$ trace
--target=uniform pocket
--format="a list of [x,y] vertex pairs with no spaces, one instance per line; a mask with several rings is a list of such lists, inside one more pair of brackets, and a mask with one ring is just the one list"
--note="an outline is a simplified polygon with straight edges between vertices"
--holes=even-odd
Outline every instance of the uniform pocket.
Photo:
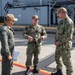
[[65,44],[65,48],[70,50],[72,47],[72,42],[69,42]]
[[28,44],[28,45],[27,49],[26,54],[30,54],[33,53],[34,47],[34,45],[32,44]]

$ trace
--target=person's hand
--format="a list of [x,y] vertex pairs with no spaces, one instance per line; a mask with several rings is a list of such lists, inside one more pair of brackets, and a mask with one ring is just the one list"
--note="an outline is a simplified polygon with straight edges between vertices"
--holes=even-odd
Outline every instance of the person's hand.
[[44,40],[44,36],[41,36],[40,39],[43,40]]
[[33,41],[33,37],[29,36],[28,37],[28,41],[31,41],[29,42]]
[[12,58],[11,54],[10,56],[9,54],[8,59],[11,60]]
[[59,42],[55,42],[55,45],[58,46],[59,46]]

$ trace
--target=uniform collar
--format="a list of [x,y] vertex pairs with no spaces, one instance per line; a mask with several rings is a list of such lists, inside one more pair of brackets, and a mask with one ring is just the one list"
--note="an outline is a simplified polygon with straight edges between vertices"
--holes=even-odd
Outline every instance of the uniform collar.
[[38,24],[34,26],[33,24],[33,27],[38,27],[40,25]]

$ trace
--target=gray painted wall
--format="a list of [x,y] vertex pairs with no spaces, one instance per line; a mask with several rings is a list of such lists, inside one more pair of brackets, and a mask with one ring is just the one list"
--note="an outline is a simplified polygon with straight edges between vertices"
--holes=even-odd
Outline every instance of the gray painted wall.
[[17,3],[15,4],[23,3],[27,5],[31,5],[29,4],[33,5],[40,2],[40,0],[12,0]]
[[0,1],[0,17],[1,15],[1,6],[2,8],[1,4],[1,0]]
[[9,3],[9,0],[2,0],[2,16],[6,15],[6,13],[4,9],[5,6],[8,1]]
[[32,7],[29,8],[29,7],[24,10],[21,8],[9,9],[9,13],[11,13],[15,15],[16,18],[17,16],[18,20],[18,21],[14,23],[19,24],[31,24],[32,22],[31,17],[32,19],[32,15],[36,15],[35,14],[39,16],[39,24],[47,25],[47,20],[48,22],[47,18],[47,14],[48,16],[47,11],[47,6],[44,7],[37,7],[36,8],[38,8],[38,11],[37,11],[34,9],[35,7]]

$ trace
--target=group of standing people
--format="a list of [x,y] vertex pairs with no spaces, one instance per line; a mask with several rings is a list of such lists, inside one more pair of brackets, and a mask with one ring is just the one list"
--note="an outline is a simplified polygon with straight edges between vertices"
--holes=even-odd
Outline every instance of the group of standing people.
[[[68,16],[66,8],[62,7],[58,9],[56,13],[57,13],[58,17],[61,19],[59,23],[55,37],[55,43],[56,47],[55,54],[55,59],[57,66],[56,65],[57,71],[55,73],[51,73],[51,75],[63,75],[62,70],[62,65],[60,59],[61,56],[62,58],[63,64],[65,65],[66,69],[66,74],[68,75],[72,75],[73,70],[72,69],[72,65],[70,60],[71,56],[70,49],[71,51],[72,44],[72,40],[74,29],[74,24],[70,17]],[[29,70],[30,72],[30,67],[32,64],[32,56],[34,56],[33,65],[34,65],[33,72],[34,73],[38,73],[39,71],[37,67],[38,65],[39,58],[38,58],[41,48],[41,43],[42,45],[41,41],[45,39],[46,37],[47,39],[47,35],[46,31],[43,26],[42,26],[38,24],[39,18],[37,15],[33,15],[32,18],[32,25],[30,25],[26,27],[25,28],[23,33],[23,37],[26,39],[28,39],[27,49],[26,53],[27,57],[26,60],[26,66],[27,68],[24,75],[28,75]],[[1,32],[1,47],[2,63],[2,75],[12,75],[11,72],[13,65],[13,56],[15,43],[14,36],[15,35],[14,30],[10,27],[13,26],[14,22],[15,21],[19,20],[16,18],[11,14],[7,14],[5,17],[5,22],[3,26],[2,26],[0,30]]]

